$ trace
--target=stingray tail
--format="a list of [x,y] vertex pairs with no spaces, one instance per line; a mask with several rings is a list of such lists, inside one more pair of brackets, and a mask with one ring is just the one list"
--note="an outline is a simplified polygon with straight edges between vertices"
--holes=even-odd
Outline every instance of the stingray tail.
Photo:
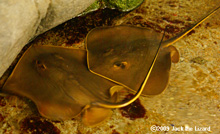
[[163,44],[160,46],[165,47],[166,47],[176,42],[180,39],[186,35],[199,25],[209,17],[215,13],[220,7],[219,5],[218,7],[213,10],[210,12],[204,17],[197,22],[198,23],[193,24],[193,25],[182,32],[178,34],[178,35],[173,38],[167,40],[161,43]]
[[152,70],[156,60],[157,59],[160,48],[165,35],[165,31],[166,31],[165,29],[163,36],[157,49],[156,53],[149,69],[144,81],[143,82],[141,86],[134,96],[132,96],[129,100],[125,100],[121,102],[116,103],[106,102],[102,103],[104,102],[94,102],[90,105],[94,106],[97,106],[105,108],[119,108],[124,107],[132,103],[137,99],[138,99],[144,89],[145,86]]

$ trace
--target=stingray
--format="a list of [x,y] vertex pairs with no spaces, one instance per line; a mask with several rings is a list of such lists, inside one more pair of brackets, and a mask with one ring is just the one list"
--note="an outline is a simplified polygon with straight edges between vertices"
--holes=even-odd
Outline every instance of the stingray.
[[[33,101],[36,105],[39,112],[42,116],[52,120],[64,120],[71,119],[78,116],[82,116],[82,120],[85,125],[92,126],[101,122],[111,115],[111,108],[119,108],[130,104],[138,98],[143,90],[142,85],[134,97],[126,101],[121,101],[118,99],[119,91],[124,89],[123,87],[90,72],[87,67],[86,57],[87,53],[85,50],[65,48],[64,47],[42,46],[31,46],[23,55],[10,76],[7,80],[2,89],[3,92],[26,97]],[[157,47],[154,56],[151,60],[151,64],[148,69],[150,73],[157,57],[161,43],[156,44]],[[148,73],[145,80],[149,77]]]
[[[160,34],[153,31],[149,29],[131,26],[127,26],[119,25],[121,26],[105,27],[101,27],[93,29],[87,36],[85,41],[87,52],[87,62],[89,70],[93,73],[100,76],[119,84],[133,91],[138,89],[145,79],[146,74],[148,73],[148,69],[151,62],[152,57],[156,50],[154,46],[156,44],[160,41]],[[211,12],[189,28],[184,31],[176,36],[163,42],[159,52],[158,57],[156,61],[151,74],[144,88],[143,93],[145,95],[157,95],[163,92],[166,88],[168,84],[169,80],[169,74],[171,67],[171,63],[177,63],[179,60],[179,52],[172,44],[183,37],[206,19],[217,11],[220,7],[218,7]]]

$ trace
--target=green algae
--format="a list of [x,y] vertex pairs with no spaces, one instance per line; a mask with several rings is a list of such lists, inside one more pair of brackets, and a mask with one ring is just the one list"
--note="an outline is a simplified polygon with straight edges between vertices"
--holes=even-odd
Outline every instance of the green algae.
[[80,14],[78,16],[84,15],[90,12],[97,11],[95,10],[106,8],[112,9],[116,9],[122,12],[127,12],[132,10],[138,7],[144,0],[97,0],[92,4],[84,11]]

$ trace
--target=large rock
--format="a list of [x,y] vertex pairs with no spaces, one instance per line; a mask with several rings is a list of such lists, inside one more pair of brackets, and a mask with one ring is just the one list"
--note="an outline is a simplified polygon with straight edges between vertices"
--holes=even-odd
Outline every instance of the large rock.
[[86,9],[90,5],[96,0],[0,0],[0,77],[10,65],[25,44],[27,44],[30,39],[56,26],[57,25],[62,23],[74,17]]

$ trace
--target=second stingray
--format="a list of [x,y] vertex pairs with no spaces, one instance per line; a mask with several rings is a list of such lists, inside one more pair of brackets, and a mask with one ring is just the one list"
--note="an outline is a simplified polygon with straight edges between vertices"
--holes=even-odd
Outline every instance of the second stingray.
[[[90,71],[96,74],[114,82],[122,85],[132,90],[138,90],[140,86],[143,82],[148,71],[151,62],[150,61],[154,55],[152,55],[156,52],[155,45],[161,40],[161,35],[149,29],[131,26],[115,26],[113,27],[103,27],[97,28],[93,30],[88,34],[86,39],[87,59],[88,67]],[[170,44],[172,44],[184,36],[218,10],[220,7],[217,7],[199,21],[186,30],[174,37],[170,39],[163,42],[162,43],[159,54],[149,78],[144,88],[143,93],[145,95],[156,95],[162,93],[166,88],[168,84],[169,80],[169,74],[171,66],[171,62],[176,63],[179,61],[179,53],[175,47]]]

